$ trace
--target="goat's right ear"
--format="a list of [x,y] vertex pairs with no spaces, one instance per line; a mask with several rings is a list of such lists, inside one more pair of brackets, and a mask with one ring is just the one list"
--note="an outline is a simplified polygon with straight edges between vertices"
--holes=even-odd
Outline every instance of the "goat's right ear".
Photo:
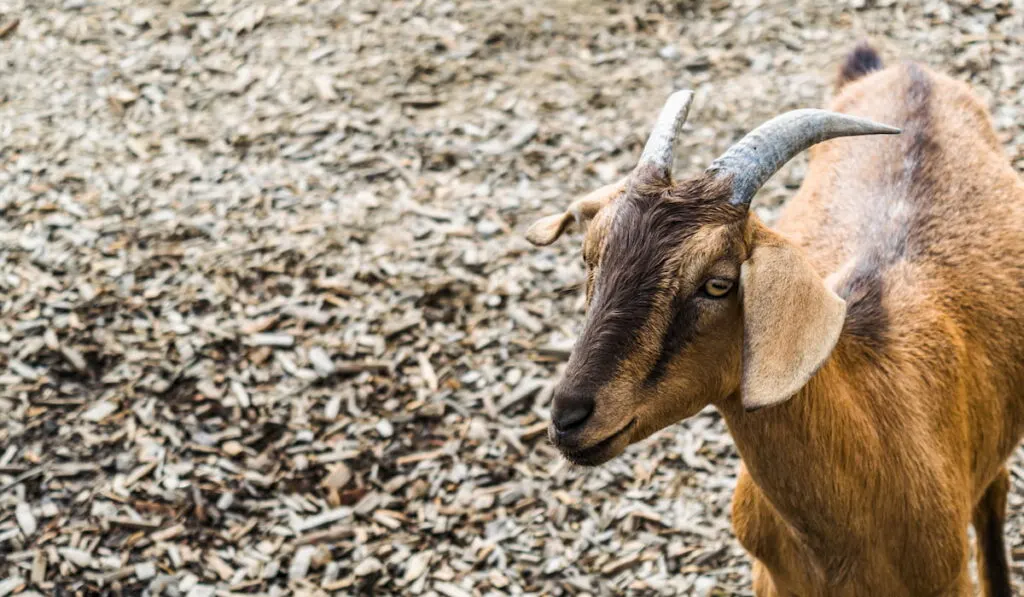
[[546,246],[557,240],[570,224],[574,221],[581,226],[592,218],[605,206],[625,192],[628,179],[624,178],[619,181],[600,188],[574,201],[564,213],[543,217],[530,226],[525,235],[528,241],[537,246]]
[[741,394],[743,406],[748,410],[754,410],[786,401],[803,387],[829,356],[837,343],[844,324],[846,309],[845,301],[830,289],[795,245],[770,232],[762,231],[763,242],[756,244],[749,259],[741,265],[741,287],[744,323]]

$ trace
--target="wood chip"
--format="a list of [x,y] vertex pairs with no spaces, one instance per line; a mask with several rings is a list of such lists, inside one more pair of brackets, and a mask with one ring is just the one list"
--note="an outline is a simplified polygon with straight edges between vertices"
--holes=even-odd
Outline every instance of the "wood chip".
[[181,535],[185,530],[185,525],[180,523],[155,532],[150,535],[153,542],[169,541]]
[[328,377],[334,373],[336,369],[333,362],[324,349],[320,347],[313,347],[309,352],[309,359],[318,375],[322,377]]
[[87,421],[98,422],[113,414],[118,408],[116,404],[108,401],[101,401],[90,408],[84,413],[82,414],[82,418]]
[[419,365],[421,375],[426,383],[428,388],[432,391],[437,391],[439,387],[437,375],[427,356],[422,353],[417,353],[416,357]]
[[296,532],[301,533],[351,517],[352,513],[352,509],[347,507],[341,507],[326,511],[320,514],[306,518],[300,521],[294,527]]
[[358,577],[366,576],[382,570],[383,566],[381,562],[375,558],[370,558],[363,560],[357,564],[353,572]]
[[19,590],[24,584],[24,580],[19,576],[13,576],[0,580],[0,597],[5,597]]
[[437,582],[433,584],[434,590],[447,597],[473,597],[472,593],[456,585],[449,582]]
[[640,558],[639,554],[633,554],[614,560],[602,566],[601,571],[602,574],[609,575],[616,574],[622,570],[632,566],[639,562]]
[[20,23],[20,19],[15,18],[5,21],[0,27],[0,39],[3,39],[7,37],[16,30]]
[[30,537],[35,534],[38,527],[36,519],[31,510],[31,506],[26,502],[19,502],[15,508],[15,518],[25,537]]
[[139,562],[134,567],[134,571],[135,575],[139,580],[144,581],[151,579],[156,575],[156,566],[151,562]]
[[277,333],[259,333],[250,335],[246,340],[246,343],[252,346],[287,347],[293,346],[295,342],[295,337],[289,334]]
[[433,460],[443,457],[445,453],[444,448],[430,451],[405,455],[397,458],[395,462],[400,466],[411,464],[424,461]]
[[341,489],[346,485],[352,477],[351,469],[345,465],[346,464],[342,462],[334,465],[328,475],[322,483],[326,487],[333,489]]
[[81,568],[87,568],[93,566],[93,557],[86,551],[80,549],[68,547],[58,549],[58,552],[65,560]]
[[308,574],[312,559],[317,549],[310,545],[299,547],[292,559],[288,573],[289,579],[296,580],[305,578]]
[[415,554],[407,561],[401,581],[401,585],[408,585],[422,576],[429,568],[429,563],[433,555],[431,549],[423,552]]

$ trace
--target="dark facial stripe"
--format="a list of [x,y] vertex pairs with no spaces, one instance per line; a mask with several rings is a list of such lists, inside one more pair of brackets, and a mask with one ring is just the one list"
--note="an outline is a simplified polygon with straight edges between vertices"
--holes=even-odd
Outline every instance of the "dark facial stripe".
[[692,296],[683,296],[677,295],[672,301],[670,322],[662,341],[658,358],[644,382],[645,386],[652,386],[658,383],[665,375],[668,365],[672,358],[680,353],[692,341],[696,334],[698,312]]
[[655,215],[657,197],[632,197],[620,206],[607,239],[598,277],[595,281],[587,320],[567,369],[567,377],[576,377],[571,383],[584,385],[590,393],[594,393],[611,379],[620,363],[635,345],[638,333],[649,318],[659,290],[661,264],[664,258],[658,237],[651,229]]

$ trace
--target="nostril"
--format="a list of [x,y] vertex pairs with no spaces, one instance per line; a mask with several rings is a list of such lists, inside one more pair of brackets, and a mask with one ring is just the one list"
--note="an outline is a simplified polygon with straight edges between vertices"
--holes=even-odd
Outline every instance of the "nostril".
[[586,399],[575,399],[572,403],[561,406],[556,405],[552,417],[552,421],[556,430],[560,432],[568,431],[579,426],[587,420],[593,412],[594,404],[592,400]]

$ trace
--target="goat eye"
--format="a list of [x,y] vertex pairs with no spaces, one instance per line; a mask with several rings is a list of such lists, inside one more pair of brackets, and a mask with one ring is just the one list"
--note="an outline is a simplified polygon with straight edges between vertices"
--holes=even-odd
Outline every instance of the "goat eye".
[[720,298],[729,293],[733,286],[733,282],[730,280],[718,278],[712,278],[705,283],[703,289],[707,295],[713,298]]

